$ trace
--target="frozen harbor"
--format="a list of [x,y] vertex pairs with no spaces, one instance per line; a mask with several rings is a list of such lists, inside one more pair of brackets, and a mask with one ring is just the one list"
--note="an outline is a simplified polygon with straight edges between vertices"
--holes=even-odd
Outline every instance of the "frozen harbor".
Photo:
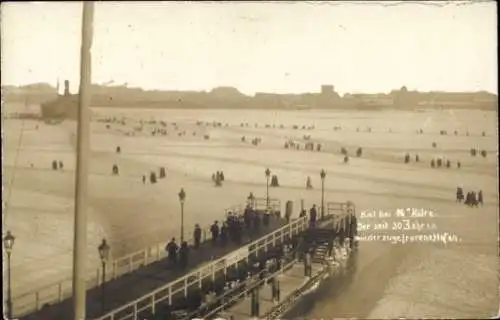
[[[339,317],[453,316],[466,318],[475,314],[490,315],[498,309],[497,273],[498,195],[496,118],[493,113],[473,111],[431,111],[418,113],[391,111],[382,112],[274,111],[201,111],[112,109],[94,108],[92,121],[88,261],[89,272],[98,266],[97,246],[103,236],[109,239],[114,257],[178,236],[180,220],[177,194],[181,187],[186,190],[186,230],[190,232],[195,223],[207,225],[220,218],[227,207],[244,202],[249,192],[264,197],[266,190],[265,167],[279,176],[280,187],[271,189],[272,197],[295,201],[295,208],[303,198],[307,206],[321,203],[319,170],[326,169],[325,196],[329,201],[353,201],[358,211],[422,208],[436,212],[433,220],[439,231],[456,235],[462,242],[397,244],[365,241],[361,243],[357,273],[348,288],[333,301],[321,300],[309,311],[310,317],[324,317],[333,313]],[[30,121],[4,120],[4,199],[7,203],[5,226],[16,235],[16,247],[12,257],[13,296],[71,275],[74,175],[74,144],[75,124],[69,120],[54,126]],[[466,190],[483,190],[485,204],[477,209],[455,202],[455,189],[460,185]],[[311,140],[322,144],[322,152],[285,149],[284,144],[289,138],[303,142],[303,135],[311,135]],[[143,133],[128,134],[141,121],[154,120],[167,122],[168,136],[150,135],[155,125],[144,124]],[[141,176],[161,166],[167,167],[167,178],[154,185],[141,183]],[[461,162],[463,168],[430,168],[429,163],[434,156]],[[226,179],[222,188],[214,188],[211,174],[223,169]],[[338,150],[345,146],[351,155],[360,146],[364,154],[358,158],[353,155],[347,164]],[[100,120],[107,117],[125,118],[125,125],[111,122],[109,130]],[[487,150],[488,157],[471,157],[469,151],[473,147]],[[403,163],[404,153],[419,154],[420,162]],[[257,146],[241,141],[241,136],[262,138],[262,143]],[[64,171],[53,171],[50,166],[53,159],[64,161]],[[112,164],[120,166],[120,176],[111,176]],[[307,176],[312,178],[313,190],[304,189]],[[439,130],[458,131],[458,135],[439,135]],[[315,126],[310,130],[293,129],[293,125]],[[220,127],[213,127],[213,121],[222,122]],[[334,131],[333,126],[342,126],[342,130]],[[242,122],[249,123],[250,127],[241,127]],[[425,134],[415,134],[421,127]],[[119,144],[121,153],[114,152]],[[425,290],[417,294],[417,287]]]

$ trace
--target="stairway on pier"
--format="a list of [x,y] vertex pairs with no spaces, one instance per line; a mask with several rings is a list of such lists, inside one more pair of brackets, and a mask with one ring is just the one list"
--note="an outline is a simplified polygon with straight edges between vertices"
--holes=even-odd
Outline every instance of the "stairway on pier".
[[333,240],[334,234],[334,230],[327,228],[317,228],[315,229],[310,229],[304,236],[304,244],[306,248],[312,247],[314,250],[312,256],[312,261],[318,263],[322,263],[328,254],[328,243]]

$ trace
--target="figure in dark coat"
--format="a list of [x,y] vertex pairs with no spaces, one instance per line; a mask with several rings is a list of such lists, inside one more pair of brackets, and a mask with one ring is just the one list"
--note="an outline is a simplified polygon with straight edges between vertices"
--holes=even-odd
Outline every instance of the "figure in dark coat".
[[478,206],[478,202],[475,191],[472,191],[471,194],[471,204],[472,206],[476,206],[476,207]]
[[246,228],[248,229],[251,227],[252,215],[252,209],[250,204],[248,204],[245,209],[243,217]]
[[166,171],[164,167],[161,167],[159,173],[159,178],[161,179],[166,177]]
[[210,229],[212,235],[212,239],[213,245],[215,245],[217,241],[219,234],[219,230],[218,221],[215,221],[212,225]]
[[302,210],[301,211],[299,215],[300,218],[305,217],[307,214],[306,210],[304,209]]
[[359,157],[361,157],[362,153],[362,149],[363,148],[359,147],[356,152],[356,156]]
[[200,224],[196,224],[195,226],[194,233],[193,235],[195,248],[198,249],[200,247],[202,231],[199,225]]
[[310,226],[314,228],[316,224],[317,218],[317,214],[316,205],[314,204],[310,210]]
[[467,206],[471,206],[472,204],[472,199],[471,194],[472,196],[471,192],[467,192],[467,193],[464,204],[469,205]]
[[186,241],[184,241],[181,245],[179,252],[180,264],[181,268],[186,268],[188,264],[189,249],[188,245]]
[[172,266],[174,266],[176,264],[176,260],[177,256],[178,246],[175,241],[175,238],[171,238],[173,239],[167,244],[166,249],[166,250],[168,254],[168,259],[171,265]]
[[221,243],[224,247],[227,243],[228,235],[229,231],[228,228],[229,230],[228,224],[225,222],[223,222],[222,227],[221,225],[220,232]]
[[464,199],[463,189],[460,187],[458,187],[456,193],[456,199],[458,202],[462,202]]
[[151,184],[155,184],[157,181],[156,173],[155,172],[151,172],[150,175],[150,182]]
[[311,179],[308,175],[306,182],[306,187],[307,189],[311,189],[313,188],[312,186]]

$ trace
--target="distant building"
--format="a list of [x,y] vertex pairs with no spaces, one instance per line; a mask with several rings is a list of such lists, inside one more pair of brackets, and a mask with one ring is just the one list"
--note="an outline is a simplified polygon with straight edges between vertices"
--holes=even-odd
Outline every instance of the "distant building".
[[51,119],[55,120],[70,119],[77,119],[78,103],[78,95],[71,95],[69,91],[69,81],[65,79],[64,84],[64,95],[58,95],[56,99],[45,103],[41,103],[41,115],[42,119]]
[[339,94],[334,90],[334,86],[332,85],[322,85],[321,88],[321,93],[318,101],[319,107],[331,107],[339,103],[340,98]]
[[352,97],[358,101],[358,102],[361,106],[372,107],[390,107],[394,106],[394,98],[391,96],[387,94],[382,93],[378,93],[376,94],[353,94]]
[[224,99],[240,99],[244,97],[244,95],[235,88],[233,87],[218,87],[211,90],[210,95],[217,98]]
[[322,85],[321,88],[321,94],[324,96],[332,95],[334,92],[334,86],[332,85]]
[[390,95],[394,98],[396,108],[403,108],[425,107],[436,108],[494,108],[498,103],[497,96],[486,92],[441,92],[437,91],[431,92],[408,91],[406,87],[403,87],[399,90],[393,90]]

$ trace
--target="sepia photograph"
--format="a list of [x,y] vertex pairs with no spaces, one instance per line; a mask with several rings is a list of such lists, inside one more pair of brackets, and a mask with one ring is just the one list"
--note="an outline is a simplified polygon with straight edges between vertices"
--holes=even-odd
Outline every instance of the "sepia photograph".
[[1,2],[1,70],[3,319],[32,320],[98,320],[285,319],[498,319],[500,315],[500,223],[499,210],[497,1],[117,1]]

